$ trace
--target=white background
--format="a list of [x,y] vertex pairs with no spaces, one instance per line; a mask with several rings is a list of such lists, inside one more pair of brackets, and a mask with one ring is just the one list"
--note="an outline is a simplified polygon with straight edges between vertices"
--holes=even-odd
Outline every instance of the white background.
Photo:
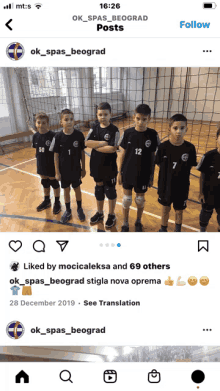
[[[99,391],[110,390],[132,390],[137,389],[141,391],[149,390],[196,391],[199,385],[199,390],[208,391],[218,389],[219,385],[219,363],[214,363],[210,364],[204,363],[110,363],[106,364],[58,363],[11,363],[1,365],[0,370],[1,379],[5,381],[5,387],[3,383],[3,390],[10,390],[14,389],[38,391],[39,389],[70,390],[85,390],[90,389]],[[103,383],[103,374],[105,370],[117,370],[117,382],[112,384]],[[191,373],[196,370],[202,370],[205,374],[205,379],[203,383],[199,384],[195,384],[191,379]],[[29,384],[15,384],[15,376],[23,369],[29,376]],[[155,368],[161,375],[161,382],[157,384],[150,384],[148,381],[148,374]],[[71,373],[71,379],[74,383],[66,382],[62,382],[59,377],[60,372],[68,369]]]
[[[219,37],[219,6],[215,9],[203,9],[203,0],[185,0],[183,3],[172,0],[143,1],[139,0],[134,1],[118,0],[114,3],[120,3],[122,7],[118,10],[111,9],[105,10],[100,8],[101,1],[93,1],[83,0],[79,2],[73,2],[70,0],[63,0],[62,3],[48,0],[41,0],[42,7],[38,9],[34,6],[35,0],[28,1],[23,4],[29,4],[33,7],[30,9],[15,9],[11,10],[3,9],[3,6],[13,2],[15,5],[23,2],[8,0],[3,0],[0,21],[0,35],[10,37],[14,33],[6,28],[5,24],[9,19],[13,19],[11,26],[17,37],[52,37],[84,37],[109,38],[118,37],[122,38],[127,37],[201,37]],[[114,21],[112,23],[106,22],[74,22],[72,19],[73,15],[83,15],[83,20],[87,20],[89,15],[101,16],[106,15],[108,20],[112,20],[112,15],[136,15],[148,15],[148,22],[140,22],[136,21],[132,22]],[[193,21],[211,23],[209,29],[197,28],[198,29],[184,28],[180,28],[180,21],[190,22]],[[97,31],[97,23],[109,26],[117,24],[124,26],[124,31]],[[108,5],[114,2],[107,2]]]
[[[15,234],[1,234],[1,249],[4,253],[0,267],[0,273],[3,277],[1,287],[1,297],[5,299],[5,307],[4,322],[1,322],[0,345],[10,345],[14,346],[29,345],[142,345],[220,345],[220,330],[218,304],[219,290],[219,263],[217,234],[184,233],[180,235],[169,234],[165,235],[151,234],[96,234],[86,233],[80,234],[20,233]],[[12,296],[10,278],[19,277],[22,284],[25,278],[44,278],[47,284],[50,277],[59,279],[83,278],[130,279],[161,279],[161,285],[109,285],[52,285],[48,287],[41,285],[32,285],[33,296],[22,296],[21,289],[18,296]],[[22,265],[30,262],[35,264],[50,263],[72,264],[79,263],[129,264],[127,270],[57,270],[53,272],[49,270],[24,270]],[[70,327],[79,328],[102,328],[106,326],[106,333],[89,335],[83,334],[74,334],[70,336],[63,334],[45,335],[33,334],[29,331],[35,327],[41,327],[41,332],[45,332],[46,328],[64,328],[70,333]],[[77,304],[73,307],[32,307],[8,306],[12,299],[16,300],[37,301],[74,300]],[[141,301],[141,307],[117,307],[83,306],[84,300],[96,301],[100,300],[113,301],[124,300]],[[22,322],[25,328],[25,335],[16,341],[9,338],[6,333],[6,325],[14,319]],[[170,270],[131,270],[129,266],[132,262],[163,264],[170,264]],[[190,276],[195,276],[198,280],[203,276],[208,276],[210,282],[208,286],[203,286],[198,282],[196,286],[191,286],[186,282]],[[33,249],[34,240],[42,240],[46,243],[45,253],[36,253]],[[202,251],[198,253],[198,240],[210,239],[209,252]],[[8,246],[9,240],[21,240],[23,244],[21,249],[15,253]],[[70,240],[65,250],[61,252],[56,240]],[[9,264],[13,261],[20,262],[20,269],[16,272],[10,271]],[[173,287],[165,286],[164,282],[170,276],[175,282]],[[178,276],[187,283],[184,287],[175,286]],[[116,244],[121,242],[121,247],[111,247],[112,243]],[[204,332],[204,328],[213,330]]]

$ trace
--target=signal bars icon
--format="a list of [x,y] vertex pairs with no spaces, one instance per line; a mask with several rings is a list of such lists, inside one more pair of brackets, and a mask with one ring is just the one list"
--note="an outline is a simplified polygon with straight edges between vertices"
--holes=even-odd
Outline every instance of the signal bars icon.
[[14,7],[14,3],[11,3],[3,7],[5,9],[13,9]]
[[36,3],[35,6],[37,9],[40,9],[42,5],[41,3]]

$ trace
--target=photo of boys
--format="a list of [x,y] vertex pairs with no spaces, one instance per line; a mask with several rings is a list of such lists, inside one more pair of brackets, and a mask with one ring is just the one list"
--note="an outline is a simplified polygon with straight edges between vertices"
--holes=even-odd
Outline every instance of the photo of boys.
[[[202,166],[205,183],[201,182],[196,169],[197,162],[205,155],[205,163],[216,146],[216,128],[220,121],[219,101],[220,97],[220,70],[216,68],[177,68],[90,67],[84,68],[25,67],[21,68],[0,68],[0,93],[2,97],[0,104],[0,200],[1,232],[21,230],[25,232],[43,231],[48,232],[106,232],[198,232],[204,229],[215,232],[219,229],[219,218],[210,217],[215,208],[218,216],[218,183],[213,184],[206,166]],[[55,200],[51,209],[50,188],[53,188]],[[201,211],[200,199],[205,196],[206,200]],[[30,143],[32,132],[35,155]],[[66,208],[61,218],[60,213],[63,204]],[[198,194],[204,189],[205,194],[198,199]],[[76,211],[71,207],[76,201]],[[72,200],[71,185],[74,190]]]
[[191,168],[197,165],[196,158],[196,151],[194,145],[184,140],[185,135],[187,131],[187,118],[181,114],[176,114],[171,117],[169,124],[170,134],[170,138],[158,147],[156,158],[156,164],[160,166],[158,185],[158,194],[159,196],[158,201],[162,206],[162,222],[159,232],[167,232],[170,208],[172,203],[175,210],[175,232],[181,232],[183,210],[186,209],[190,183],[189,180]]
[[117,158],[116,152],[119,138],[119,131],[117,127],[110,122],[111,114],[111,106],[106,102],[101,102],[97,108],[97,122],[89,132],[86,139],[86,146],[92,149],[90,163],[90,174],[93,178],[96,184],[95,187],[95,196],[97,204],[97,211],[95,215],[91,217],[90,222],[91,224],[95,224],[104,219],[103,211],[105,195],[108,198],[109,208],[108,218],[104,226],[108,229],[114,226],[116,222],[116,217],[114,212],[115,208],[117,195],[116,190],[116,180],[118,171],[116,162]]
[[150,120],[151,110],[149,106],[145,104],[140,104],[135,108],[134,119],[135,127],[127,129],[124,133],[120,142],[120,146],[123,150],[121,157],[120,165],[119,184],[123,186],[124,193],[122,205],[123,205],[123,225],[121,229],[122,232],[129,232],[129,225],[128,221],[129,217],[129,209],[132,203],[132,188],[136,194],[135,201],[137,208],[137,218],[135,224],[135,232],[142,232],[143,228],[141,221],[145,202],[144,194],[146,193],[147,189],[153,185],[154,172],[155,152],[159,144],[159,138],[156,131],[153,129],[147,127]]
[[81,184],[81,178],[84,178],[86,174],[85,167],[85,156],[84,151],[85,147],[83,134],[74,128],[74,116],[72,111],[68,109],[64,109],[61,113],[61,118],[60,123],[63,129],[63,130],[55,135],[50,147],[50,151],[54,153],[55,164],[56,180],[61,182],[61,186],[64,191],[64,197],[66,210],[61,218],[61,223],[65,224],[71,219],[72,215],[70,204],[70,185],[74,189],[77,206],[77,214],[80,221],[85,221],[85,215],[82,208],[82,198],[80,186]]
[[41,183],[43,187],[44,193],[44,201],[37,207],[37,211],[40,212],[50,207],[51,207],[50,194],[50,187],[52,187],[54,191],[55,202],[53,208],[53,214],[57,214],[61,211],[60,196],[60,188],[59,183],[55,177],[54,154],[50,150],[50,146],[56,132],[49,130],[49,118],[46,113],[40,112],[35,117],[36,122],[35,124],[37,132],[33,131],[34,133],[32,144],[36,150],[37,168],[37,172],[41,178]]
[[217,216],[218,228],[218,232],[220,232],[220,128],[219,126],[216,134],[217,144],[217,148],[208,152],[204,154],[197,167],[197,169],[201,172],[200,179],[200,189],[199,200],[202,204],[202,208],[200,214],[200,231],[205,232],[214,209],[216,210]]

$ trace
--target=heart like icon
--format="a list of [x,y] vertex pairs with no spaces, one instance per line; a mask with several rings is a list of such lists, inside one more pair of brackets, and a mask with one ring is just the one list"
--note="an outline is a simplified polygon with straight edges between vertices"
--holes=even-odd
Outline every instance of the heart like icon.
[[15,241],[10,241],[9,243],[9,247],[15,252],[17,252],[22,246],[22,242],[19,240]]

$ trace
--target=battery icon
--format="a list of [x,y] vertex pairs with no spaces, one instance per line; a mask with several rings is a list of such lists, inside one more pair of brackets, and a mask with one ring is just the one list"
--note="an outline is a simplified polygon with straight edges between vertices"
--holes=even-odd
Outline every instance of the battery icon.
[[209,3],[203,3],[203,8],[206,9],[215,9],[217,6],[217,4],[213,2]]

